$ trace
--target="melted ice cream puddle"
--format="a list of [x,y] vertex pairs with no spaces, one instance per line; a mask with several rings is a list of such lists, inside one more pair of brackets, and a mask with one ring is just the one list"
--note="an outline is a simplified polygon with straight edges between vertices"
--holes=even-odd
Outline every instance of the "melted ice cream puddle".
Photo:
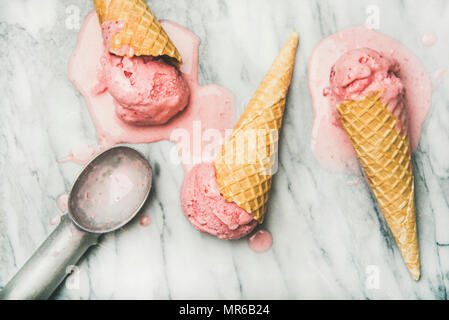
[[[96,130],[99,144],[102,149],[121,143],[150,143],[165,140],[169,140],[175,143],[180,155],[181,162],[187,171],[204,158],[202,150],[207,149],[218,152],[222,144],[222,139],[200,139],[208,133],[217,133],[222,138],[226,137],[226,129],[232,129],[234,121],[234,107],[233,96],[228,90],[216,85],[200,85],[198,81],[198,62],[200,39],[194,34],[180,25],[166,21],[160,22],[182,55],[183,63],[180,69],[190,89],[190,101],[185,110],[164,125],[140,127],[128,125],[119,119],[116,114],[113,98],[108,91],[101,94],[93,94],[92,90],[98,84],[97,71],[102,68],[100,61],[104,51],[102,35],[96,12],[92,11],[85,20],[79,34],[78,43],[71,58],[69,68],[69,75],[71,80],[84,97]],[[95,148],[81,148],[60,161],[73,161],[77,163],[87,163],[95,154]],[[195,148],[193,143],[197,141],[197,133],[201,136],[198,140],[201,148]]]

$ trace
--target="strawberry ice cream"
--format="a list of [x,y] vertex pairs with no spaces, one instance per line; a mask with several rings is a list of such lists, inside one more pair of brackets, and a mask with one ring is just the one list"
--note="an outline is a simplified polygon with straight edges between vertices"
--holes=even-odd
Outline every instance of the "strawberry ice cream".
[[116,108],[116,114],[120,119],[129,124],[138,126],[157,125],[163,124],[167,122],[186,107],[189,101],[189,87],[178,70],[174,67],[166,63],[161,59],[155,59],[151,57],[135,57],[131,58],[112,55],[106,51],[101,59],[103,69],[98,72],[99,83],[95,89],[98,94],[102,93],[107,89],[113,98]]
[[185,215],[192,225],[200,231],[214,235],[221,239],[238,239],[247,235],[256,227],[257,221],[249,214],[235,203],[226,201],[220,193],[216,180],[214,164],[204,163],[196,166],[187,173],[181,188],[181,195],[182,207]]
[[105,21],[102,26],[105,50],[101,60],[102,69],[98,70],[98,83],[94,90],[93,94],[101,94],[107,90],[114,99],[117,116],[127,124],[138,126],[160,125],[166,123],[177,114],[186,108],[189,102],[190,90],[182,75],[176,67],[165,62],[162,57],[143,56],[139,57],[117,56],[109,52],[109,43],[114,33],[120,31],[121,25]]
[[374,50],[366,48],[352,50],[342,55],[331,69],[330,74],[330,81],[329,96],[331,104],[335,109],[344,101],[361,100],[371,93],[380,92],[383,103],[386,104],[388,109],[401,121],[397,124],[406,130],[406,124],[405,113],[402,112],[405,105],[405,96],[404,87],[399,76],[399,65],[393,61]]
[[383,102],[389,105],[392,109],[401,102],[404,96],[404,87],[401,81],[397,75],[399,71],[399,65],[378,52],[368,48],[352,50],[342,55],[332,68],[330,72],[330,97],[332,105],[336,108],[343,101],[363,99],[367,95],[372,92],[381,91]]

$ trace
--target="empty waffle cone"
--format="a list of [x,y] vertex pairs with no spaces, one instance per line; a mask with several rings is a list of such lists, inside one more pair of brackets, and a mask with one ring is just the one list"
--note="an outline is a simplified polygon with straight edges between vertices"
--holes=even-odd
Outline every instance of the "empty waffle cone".
[[144,0],[94,0],[95,7],[101,26],[105,21],[114,22],[119,22],[121,29],[109,39],[107,44],[110,52],[116,55],[129,57],[146,55],[155,57],[164,56],[174,59],[175,64],[179,65],[183,62],[180,54],[175,46],[152,12],[147,5]]
[[234,202],[253,216],[259,223],[263,222],[275,167],[277,159],[277,144],[279,137],[279,132],[281,128],[287,94],[292,75],[298,41],[298,34],[293,32],[285,44],[234,128],[221,150],[214,163],[216,171],[217,183],[221,193],[227,201]]
[[[381,208],[407,266],[413,278],[418,281],[420,274],[420,269],[414,198],[414,180],[411,159],[410,146],[405,123],[401,124],[382,102],[379,92],[368,95],[363,100],[342,102],[337,109],[343,126],[353,145],[371,188]],[[405,108],[399,106],[403,111],[399,114],[399,119],[404,119]]]

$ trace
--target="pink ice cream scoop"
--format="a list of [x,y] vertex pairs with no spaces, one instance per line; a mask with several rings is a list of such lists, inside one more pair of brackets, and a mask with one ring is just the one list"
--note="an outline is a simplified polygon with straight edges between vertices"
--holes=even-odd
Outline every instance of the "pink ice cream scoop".
[[363,100],[368,94],[376,92],[381,92],[381,98],[384,104],[386,104],[389,111],[399,119],[397,126],[398,130],[402,131],[407,129],[408,121],[406,113],[402,112],[405,108],[405,93],[404,86],[399,76],[399,65],[385,56],[378,52],[369,48],[353,49],[347,52],[340,57],[331,69],[330,74],[330,81],[329,96],[331,104],[336,111],[341,102],[353,100]]
[[368,48],[362,48],[349,51],[341,56],[332,68],[330,74],[330,100],[336,108],[341,102],[351,100],[361,100],[371,92],[381,91],[383,102],[393,109],[401,102],[404,97],[404,87],[398,75],[399,69],[399,65],[376,51]]
[[161,59],[157,59],[150,57],[132,57],[134,58],[115,56],[106,51],[101,59],[102,69],[99,73],[99,84],[96,90],[98,94],[107,89],[114,99],[117,114],[120,119],[129,124],[138,126],[157,125],[164,124],[188,106],[190,92],[187,84],[178,70],[173,66],[166,63]]
[[107,45],[113,34],[120,30],[121,25],[111,24],[105,21],[102,26],[102,32],[105,43],[105,49],[101,61],[102,68],[98,73],[99,84],[94,88],[94,93],[99,94],[107,89],[113,98],[116,108],[116,113],[119,118],[128,124],[137,126],[160,125],[165,123],[188,106],[190,93],[189,86],[177,68],[167,63],[160,57],[143,56],[137,57],[117,56],[109,53]]
[[182,207],[185,215],[195,228],[202,232],[211,234],[221,239],[238,239],[250,233],[257,226],[257,221],[243,209],[233,202],[229,202],[221,195],[216,180],[214,164],[207,163],[203,163],[196,166],[187,173],[181,188],[181,197]]

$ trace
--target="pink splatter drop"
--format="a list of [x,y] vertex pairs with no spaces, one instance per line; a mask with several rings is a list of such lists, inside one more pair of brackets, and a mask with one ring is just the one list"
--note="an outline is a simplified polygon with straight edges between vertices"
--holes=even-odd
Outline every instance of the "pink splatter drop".
[[437,69],[437,70],[433,72],[431,76],[432,82],[434,86],[440,84],[444,79],[446,75],[447,71],[445,68],[440,68],[442,69]]
[[142,216],[140,219],[139,224],[143,227],[145,227],[151,224],[152,221],[150,217],[148,216]]
[[268,251],[271,248],[273,240],[272,241],[272,236],[270,232],[266,230],[259,230],[249,237],[248,242],[249,247],[254,251],[260,253]]
[[58,208],[61,212],[62,213],[66,213],[68,210],[68,194],[61,194],[57,199],[57,204]]
[[437,37],[435,33],[433,32],[427,32],[429,33],[425,33],[422,37],[422,39],[421,39],[423,44],[428,47],[432,46],[436,43],[437,39]]
[[54,226],[54,225],[58,225],[60,223],[61,219],[62,218],[58,215],[59,216],[54,216],[54,217],[50,219],[50,224]]
[[58,160],[61,163],[71,162],[83,165],[86,164],[94,158],[98,154],[106,149],[106,146],[100,144],[100,145],[96,146],[90,145],[85,145],[77,146],[79,147],[73,149],[69,155],[65,157]]

